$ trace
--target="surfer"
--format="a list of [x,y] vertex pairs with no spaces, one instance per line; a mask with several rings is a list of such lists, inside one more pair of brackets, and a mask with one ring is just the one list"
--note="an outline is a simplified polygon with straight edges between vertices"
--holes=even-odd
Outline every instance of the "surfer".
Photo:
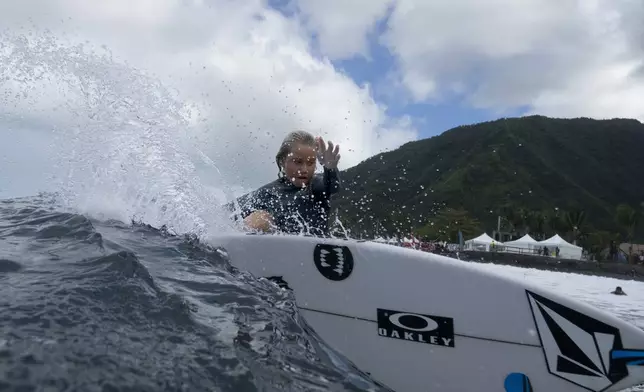
[[[306,131],[296,131],[288,134],[284,139],[276,155],[276,162],[278,169],[278,179],[248,194],[242,196],[233,202],[232,208],[234,220],[242,219],[245,227],[249,230],[259,232],[278,232],[290,234],[303,233],[320,236],[328,235],[328,216],[331,196],[340,190],[340,181],[337,165],[340,158],[339,146],[330,141],[326,144],[322,137],[315,137]],[[323,174],[314,174],[318,160],[323,167]]]
[[620,286],[617,286],[615,290],[616,291],[611,292],[611,294],[618,295],[627,295],[622,289]]

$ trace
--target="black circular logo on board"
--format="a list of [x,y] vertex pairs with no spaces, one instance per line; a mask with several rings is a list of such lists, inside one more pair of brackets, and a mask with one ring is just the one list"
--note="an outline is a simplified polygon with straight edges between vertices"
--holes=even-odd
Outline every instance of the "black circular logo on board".
[[327,279],[335,281],[341,281],[349,277],[352,272],[354,264],[353,256],[348,247],[344,246],[324,244],[317,244],[314,251],[314,262],[319,272]]

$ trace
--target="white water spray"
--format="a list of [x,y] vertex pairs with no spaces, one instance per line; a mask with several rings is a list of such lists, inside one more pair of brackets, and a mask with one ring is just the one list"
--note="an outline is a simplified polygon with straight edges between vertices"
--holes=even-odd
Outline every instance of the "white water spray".
[[[83,45],[62,43],[48,35],[34,36],[3,34],[0,39],[0,128],[10,133],[10,123],[51,140],[51,159],[43,170],[51,176],[47,188],[56,191],[65,207],[100,218],[111,218],[128,222],[132,218],[156,226],[166,224],[177,232],[212,233],[231,228],[220,208],[222,192],[203,185],[197,175],[192,156],[199,155],[201,163],[209,166],[214,176],[220,175],[212,161],[190,141],[190,107],[178,101],[176,96],[155,79],[115,61],[108,51],[91,49]],[[227,187],[220,178],[221,188]]]

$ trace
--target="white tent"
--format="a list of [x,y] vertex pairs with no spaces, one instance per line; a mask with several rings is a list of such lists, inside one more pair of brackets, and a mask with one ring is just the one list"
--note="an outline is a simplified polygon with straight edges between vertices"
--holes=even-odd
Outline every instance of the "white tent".
[[571,244],[563,239],[557,234],[556,234],[550,238],[545,240],[538,243],[541,247],[545,246],[549,248],[549,254],[554,256],[557,246],[560,250],[560,257],[563,258],[581,260],[582,256],[582,248],[578,246]]
[[489,236],[485,233],[475,238],[465,241],[465,245],[466,249],[477,249],[489,251],[491,244],[495,244],[495,246],[504,244],[500,242],[495,240]]
[[505,242],[505,245],[511,247],[515,247],[517,248],[531,250],[539,247],[539,242],[534,239],[528,234],[527,234],[522,237],[518,239],[513,241]]

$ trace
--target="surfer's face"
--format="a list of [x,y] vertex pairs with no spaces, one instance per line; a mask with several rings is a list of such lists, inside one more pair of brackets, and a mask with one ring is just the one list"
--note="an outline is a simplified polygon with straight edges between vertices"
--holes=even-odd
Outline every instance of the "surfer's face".
[[301,144],[295,144],[290,152],[284,160],[283,166],[286,178],[288,178],[296,187],[303,187],[308,185],[314,173],[316,166],[316,152],[314,147]]

